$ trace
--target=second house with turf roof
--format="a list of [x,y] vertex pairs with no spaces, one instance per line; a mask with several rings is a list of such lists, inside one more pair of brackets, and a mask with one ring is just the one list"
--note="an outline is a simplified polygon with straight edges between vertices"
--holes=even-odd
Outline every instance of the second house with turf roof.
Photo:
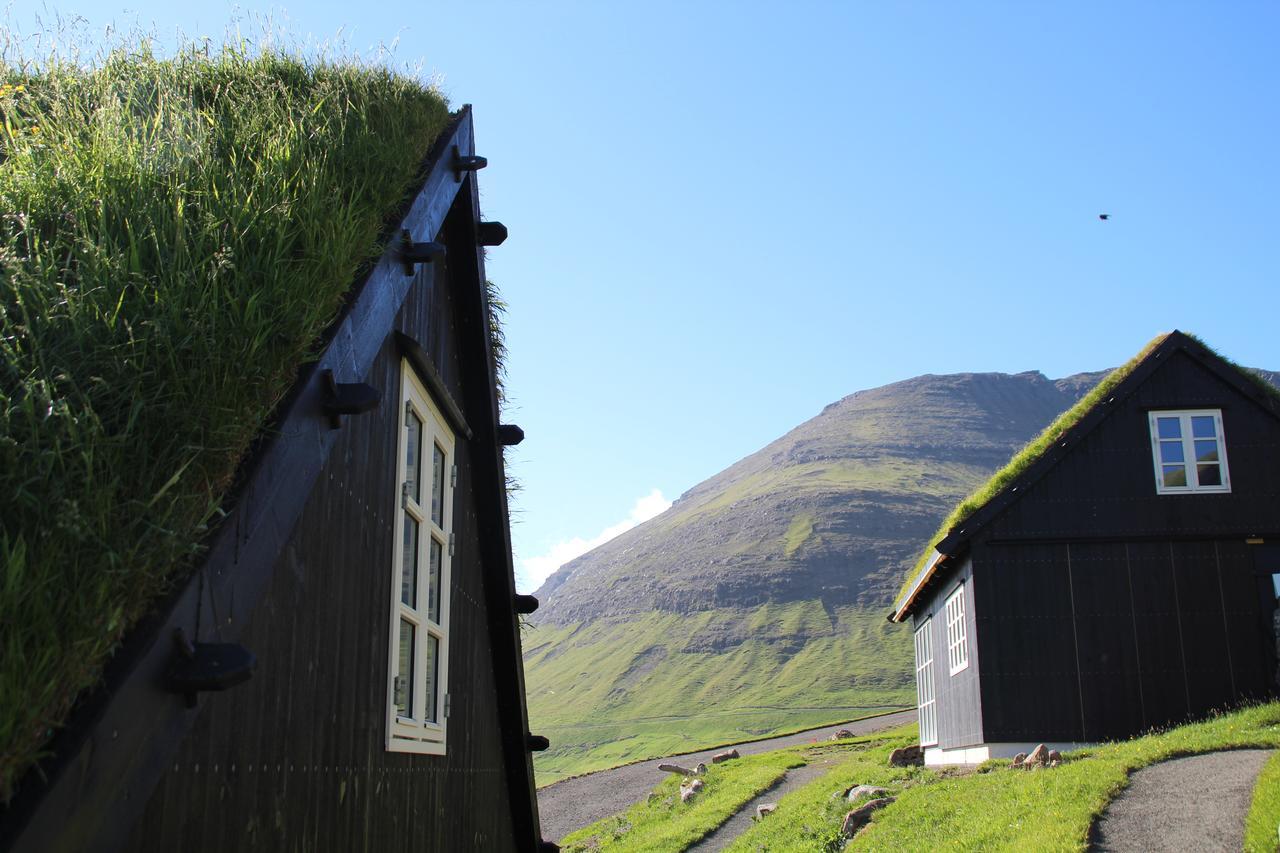
[[1061,748],[1124,738],[1277,692],[1277,642],[1274,617],[1280,580],[1280,395],[1260,377],[1227,361],[1190,336],[1176,331],[1159,338],[1061,417],[950,517],[896,602],[889,619],[913,626],[920,736],[927,764],[974,763],[1027,751],[1040,742]]

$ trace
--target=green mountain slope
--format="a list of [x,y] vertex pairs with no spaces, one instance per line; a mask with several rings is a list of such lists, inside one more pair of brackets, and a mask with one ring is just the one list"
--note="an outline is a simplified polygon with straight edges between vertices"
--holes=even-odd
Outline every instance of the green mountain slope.
[[1090,372],[1055,381],[1034,373],[927,375],[848,396],[782,437],[682,495],[668,511],[560,568],[536,594],[542,603],[523,639],[531,726],[551,739],[552,748],[538,756],[539,783],[632,760],[856,717],[915,702],[909,633],[884,620],[894,594],[928,537],[951,508],[1106,374]]
[[552,749],[538,756],[539,782],[651,755],[845,719],[914,702],[908,637],[883,619],[893,593],[924,540],[953,505],[1103,375],[1085,374],[1054,382],[1037,373],[925,376],[850,395],[762,449],[683,494],[668,511],[559,569],[536,594],[543,603],[524,639],[531,725],[552,740]]

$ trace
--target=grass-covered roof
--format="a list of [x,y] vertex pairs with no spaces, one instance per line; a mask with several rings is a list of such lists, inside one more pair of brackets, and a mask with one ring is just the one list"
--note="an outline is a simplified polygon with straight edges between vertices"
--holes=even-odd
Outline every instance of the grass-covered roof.
[[322,61],[234,46],[217,51],[187,48],[168,60],[134,44],[87,66],[54,59],[0,68],[0,555],[0,800],[6,799],[82,691],[95,684],[112,649],[175,579],[189,569],[248,448],[310,354],[364,265],[379,252],[379,236],[421,175],[423,160],[450,116],[442,95],[412,78],[358,62]]
[[[1053,446],[1064,434],[1078,423],[1102,401],[1108,398],[1116,387],[1133,373],[1141,363],[1175,333],[1158,335],[1129,361],[1106,376],[1074,405],[1062,414],[1016,454],[984,484],[958,504],[944,520],[905,579],[895,599],[895,611],[901,607],[915,582],[938,555],[937,546],[949,533],[1011,485]],[[1280,400],[1280,391],[1260,377],[1222,358],[1269,395]],[[1210,352],[1214,352],[1196,337],[1185,335]]]

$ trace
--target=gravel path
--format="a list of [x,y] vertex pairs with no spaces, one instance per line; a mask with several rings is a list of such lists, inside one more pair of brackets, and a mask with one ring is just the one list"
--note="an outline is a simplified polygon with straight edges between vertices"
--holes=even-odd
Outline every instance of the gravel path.
[[1126,853],[1135,851],[1240,851],[1243,843],[1245,819],[1257,777],[1270,752],[1266,750],[1232,750],[1170,760],[1133,772],[1129,785],[1108,807],[1095,827],[1093,850]]
[[[538,802],[543,838],[557,841],[570,832],[625,809],[646,796],[666,775],[657,769],[657,765],[677,756],[670,756],[592,773],[560,781],[538,790]],[[845,728],[859,735],[914,722],[917,712],[910,710],[866,719],[808,730],[788,735],[735,745],[740,754],[755,754],[790,746],[824,740],[837,729]],[[679,755],[681,763],[709,762],[711,756],[727,747]]]
[[742,834],[752,827],[757,806],[766,803],[776,803],[783,797],[824,773],[829,771],[833,762],[811,764],[789,770],[780,782],[748,803],[726,822],[699,841],[687,849],[686,853],[715,853],[727,847]]

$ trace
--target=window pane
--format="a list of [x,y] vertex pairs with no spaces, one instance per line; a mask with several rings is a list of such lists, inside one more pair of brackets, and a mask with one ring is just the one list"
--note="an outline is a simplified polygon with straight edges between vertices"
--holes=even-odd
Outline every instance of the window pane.
[[420,468],[422,421],[410,410],[407,419],[407,434],[405,464],[405,480],[408,485],[409,493],[416,503],[421,501],[420,484]]
[[401,620],[400,624],[398,670],[395,681],[394,702],[398,716],[413,718],[413,699],[414,689],[413,676],[415,637],[415,627],[409,622]]
[[437,525],[443,527],[442,513],[443,509],[445,454],[438,445],[433,445],[434,450],[433,457],[433,475],[431,519]]
[[1194,442],[1195,446],[1196,460],[1199,462],[1215,462],[1219,461],[1217,440],[1197,440]]
[[1215,418],[1211,416],[1194,416],[1191,418],[1192,424],[1192,435],[1196,438],[1210,438],[1216,436]]
[[436,691],[437,678],[439,642],[438,637],[428,634],[427,638],[425,675],[426,679],[426,709],[425,720],[432,722],[438,722],[438,712]]
[[429,619],[439,624],[440,620],[440,585],[443,548],[438,540],[432,537],[430,543],[429,570],[429,595],[427,611]]
[[1181,463],[1185,461],[1183,446],[1181,441],[1160,441],[1161,461],[1165,463]]
[[1181,437],[1181,425],[1180,418],[1174,417],[1158,417],[1157,420],[1159,438],[1165,439]]
[[1185,466],[1178,465],[1176,466],[1164,465],[1163,470],[1164,487],[1185,487],[1187,484],[1186,471]]
[[406,511],[404,517],[404,527],[401,590],[401,603],[417,609],[418,543],[418,531],[419,523]]
[[1208,465],[1197,465],[1198,482],[1200,486],[1222,486],[1220,466],[1216,464]]

